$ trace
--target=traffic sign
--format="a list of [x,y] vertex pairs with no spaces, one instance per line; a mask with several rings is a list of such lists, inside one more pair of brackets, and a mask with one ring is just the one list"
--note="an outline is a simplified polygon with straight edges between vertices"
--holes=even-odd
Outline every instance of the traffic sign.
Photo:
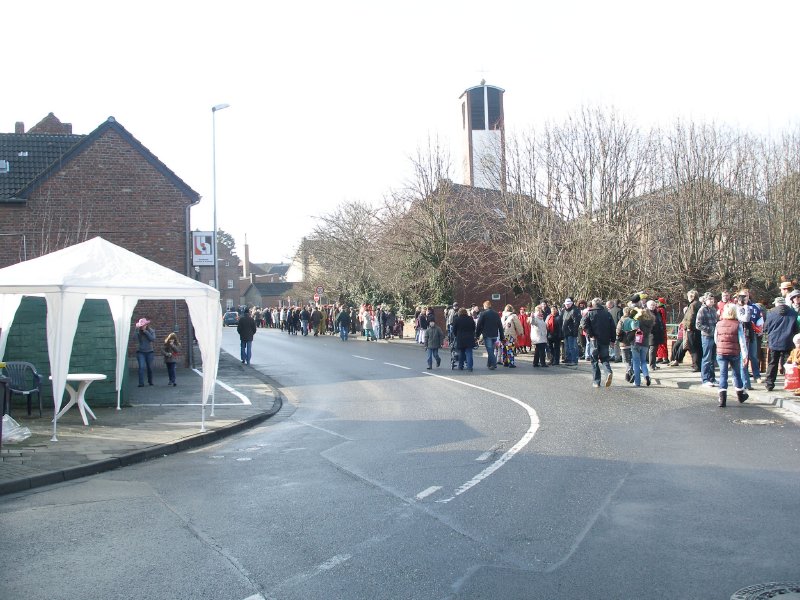
[[323,286],[317,286],[315,290],[316,294],[321,295],[324,293],[324,289]]
[[320,295],[318,294],[314,294],[313,298],[315,303],[319,303],[320,299]]

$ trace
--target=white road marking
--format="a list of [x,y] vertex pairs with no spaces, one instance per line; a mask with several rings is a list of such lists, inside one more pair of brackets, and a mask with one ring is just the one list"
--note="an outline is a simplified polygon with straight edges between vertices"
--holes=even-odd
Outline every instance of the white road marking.
[[307,422],[298,420],[297,422],[302,425],[316,429],[322,431],[326,433],[343,439],[348,441],[352,441],[352,439],[330,430]]
[[[249,398],[248,398],[230,386],[219,380],[216,380],[216,384],[232,394],[242,400],[242,404],[251,405]],[[197,374],[202,377],[202,372],[196,369],[191,369]],[[215,406],[220,406],[224,405],[215,402]]]
[[411,368],[409,367],[393,363],[384,362],[383,364],[396,367],[403,369],[410,370]]
[[476,457],[476,462],[484,462],[497,452],[508,440],[500,440],[497,444],[493,445],[488,451],[483,453],[477,459]]
[[439,378],[489,393],[512,401],[517,404],[528,413],[530,424],[528,429],[519,441],[494,462],[474,477],[456,489],[451,497],[435,501],[439,503],[448,503],[490,476],[512,458],[532,440],[540,425],[538,416],[534,409],[514,397],[489,389],[452,378],[422,371],[423,374]]
[[326,561],[320,565],[316,569],[317,573],[328,571],[345,562],[352,558],[352,555],[348,554],[344,554],[342,555],[337,555]]
[[265,596],[259,593],[248,597],[243,600],[266,600]]
[[424,490],[416,495],[416,500],[421,500],[430,495],[442,489],[442,486],[432,486]]
[[351,355],[355,358],[356,358],[369,361],[373,361],[374,359],[357,355]]

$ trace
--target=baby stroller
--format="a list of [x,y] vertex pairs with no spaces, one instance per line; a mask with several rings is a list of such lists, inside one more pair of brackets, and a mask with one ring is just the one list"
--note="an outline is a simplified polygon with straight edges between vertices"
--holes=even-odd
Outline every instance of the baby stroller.
[[404,322],[402,319],[398,318],[395,323],[392,329],[392,335],[399,338],[403,338],[403,332]]
[[450,344],[450,355],[451,371],[457,368],[459,361],[459,356],[460,352],[454,344]]

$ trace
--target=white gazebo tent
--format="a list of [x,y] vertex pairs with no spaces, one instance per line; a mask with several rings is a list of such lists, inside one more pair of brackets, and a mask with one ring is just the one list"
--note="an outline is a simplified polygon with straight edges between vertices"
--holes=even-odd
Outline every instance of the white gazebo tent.
[[[85,242],[30,260],[0,269],[0,358],[5,354],[8,332],[23,296],[44,296],[47,307],[46,330],[54,399],[54,416],[58,414],[65,389],[72,347],[80,313],[85,299],[107,299],[116,330],[116,373],[117,407],[120,408],[120,389],[125,366],[131,319],[136,303],[141,299],[180,299],[186,301],[203,361],[203,380],[201,404],[201,431],[205,430],[205,408],[209,395],[213,396],[218,366],[222,326],[218,290],[144,258],[98,237]],[[57,421],[53,420],[53,440],[56,440]]]

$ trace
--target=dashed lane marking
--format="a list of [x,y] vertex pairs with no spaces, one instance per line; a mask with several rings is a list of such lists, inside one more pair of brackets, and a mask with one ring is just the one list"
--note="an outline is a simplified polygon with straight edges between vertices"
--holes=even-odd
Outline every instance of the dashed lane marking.
[[385,362],[383,364],[407,370],[411,370],[411,368],[409,367],[393,363]]
[[363,360],[372,361],[375,359],[357,355],[351,355],[355,358],[356,358]]
[[415,498],[418,500],[421,500],[430,495],[442,489],[442,486],[432,486],[417,494]]

